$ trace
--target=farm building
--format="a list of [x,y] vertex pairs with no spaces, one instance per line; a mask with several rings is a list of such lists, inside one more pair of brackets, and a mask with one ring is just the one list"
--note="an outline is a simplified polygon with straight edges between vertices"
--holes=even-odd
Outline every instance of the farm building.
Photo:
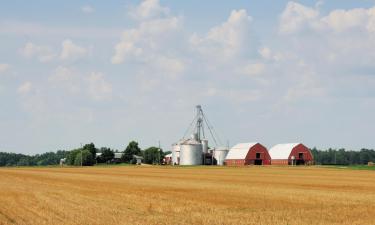
[[274,165],[308,165],[313,163],[313,157],[311,152],[310,149],[301,143],[290,143],[286,144],[280,144],[276,145],[269,150],[269,154],[271,157],[271,164]]
[[171,165],[172,163],[172,153],[165,155],[164,159],[163,160],[163,164],[166,165]]
[[233,166],[254,165],[270,165],[271,161],[270,155],[269,154],[266,148],[262,145],[259,143],[255,142],[253,143],[241,143],[236,145],[230,149],[228,154],[225,160],[225,164],[229,166]]

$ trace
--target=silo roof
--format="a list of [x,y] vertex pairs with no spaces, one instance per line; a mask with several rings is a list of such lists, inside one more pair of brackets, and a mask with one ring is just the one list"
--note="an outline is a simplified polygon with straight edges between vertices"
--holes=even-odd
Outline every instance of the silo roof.
[[288,159],[290,154],[294,148],[300,144],[302,143],[287,143],[285,144],[278,144],[274,146],[268,151],[271,158],[272,159]]
[[230,149],[228,154],[226,158],[227,159],[245,159],[249,150],[259,142],[253,142],[251,143],[240,143],[234,146]]

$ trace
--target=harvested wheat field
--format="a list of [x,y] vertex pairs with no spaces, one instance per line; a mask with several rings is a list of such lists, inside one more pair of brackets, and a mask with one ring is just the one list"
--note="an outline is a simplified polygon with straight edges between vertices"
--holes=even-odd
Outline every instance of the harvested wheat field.
[[124,167],[113,167],[69,168],[10,168],[0,169],[0,224],[31,224],[35,225],[46,224],[375,224],[375,171],[365,171],[330,169],[311,167],[253,167],[239,168],[217,167]]

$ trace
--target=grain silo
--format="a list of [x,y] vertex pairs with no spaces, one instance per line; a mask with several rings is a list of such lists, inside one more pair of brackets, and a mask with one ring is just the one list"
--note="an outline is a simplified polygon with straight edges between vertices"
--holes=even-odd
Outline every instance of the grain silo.
[[[216,147],[218,138],[219,137],[215,137],[215,133],[212,126],[208,121],[200,105],[196,105],[197,113],[193,121],[188,129],[185,133],[184,137],[177,143],[172,145],[172,164],[175,165],[210,165],[214,164],[215,160],[220,162],[222,164],[222,159],[226,153],[223,148],[219,148],[217,153],[215,154],[214,150],[209,148],[209,142],[205,135],[210,134]],[[190,138],[186,138],[186,135],[190,132],[192,134]],[[208,130],[205,133],[205,127]]]
[[224,165],[225,160],[227,155],[229,151],[230,150],[226,147],[218,147],[213,150],[213,154],[214,158],[216,161],[216,165],[220,165],[220,166]]
[[180,151],[181,147],[180,142],[173,144],[172,147],[172,165],[178,165],[180,162]]
[[198,140],[196,140],[194,136],[192,138],[185,141],[180,144],[180,161],[179,165],[202,165],[202,158],[203,154],[202,143]]

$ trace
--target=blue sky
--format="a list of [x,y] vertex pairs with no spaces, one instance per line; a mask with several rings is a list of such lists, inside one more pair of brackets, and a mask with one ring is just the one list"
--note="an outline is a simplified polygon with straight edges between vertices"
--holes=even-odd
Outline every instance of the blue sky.
[[0,3],[0,98],[2,105],[0,113],[0,151],[35,153],[73,148],[88,142],[123,150],[130,140],[138,140],[142,148],[157,144],[159,139],[166,150],[171,144],[181,138],[195,113],[195,104],[201,104],[224,143],[231,143],[259,141],[268,147],[285,142],[302,142],[313,148],[343,147],[351,149],[375,148],[373,134],[375,97],[375,1],[247,1],[179,1],[136,0],[130,1],[67,1],[63,2],[41,1],[9,1]]

